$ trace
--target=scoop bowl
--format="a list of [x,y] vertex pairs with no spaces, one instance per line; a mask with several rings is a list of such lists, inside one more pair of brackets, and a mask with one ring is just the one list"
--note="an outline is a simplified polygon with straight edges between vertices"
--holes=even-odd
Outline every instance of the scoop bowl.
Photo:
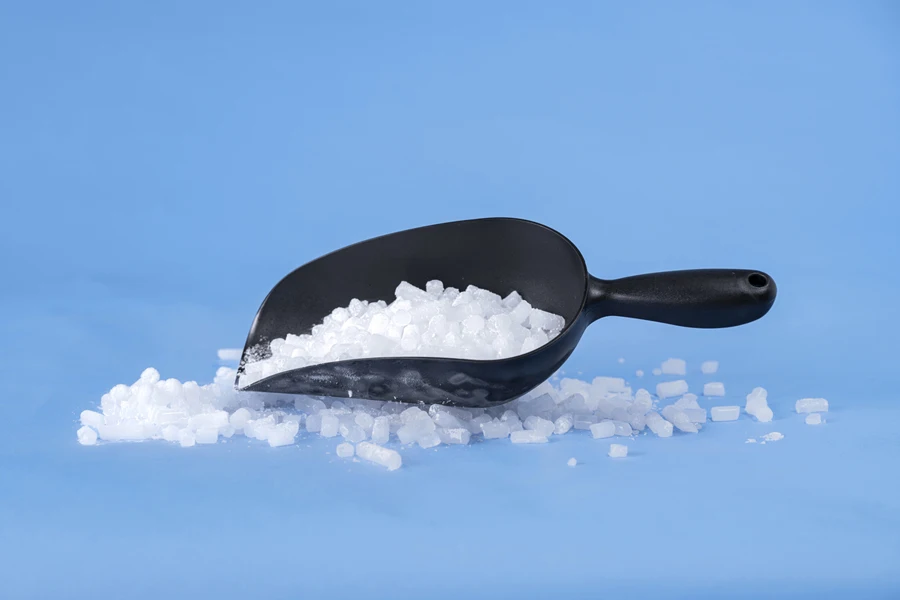
[[[532,390],[559,369],[573,351],[587,326],[603,316],[622,316],[698,328],[720,328],[750,323],[766,314],[774,302],[777,289],[770,275],[754,270],[712,269],[665,272],[608,280],[592,277],[578,248],[562,234],[539,223],[513,218],[490,218],[438,224],[394,233],[354,244],[321,257],[291,272],[274,287],[260,306],[245,344],[235,386],[246,391],[340,397],[473,407],[489,407],[508,402]],[[423,288],[433,278],[460,289],[472,284],[504,296],[515,289],[534,306],[563,316],[567,325],[555,339],[526,354],[495,360],[477,360],[435,357],[367,357],[319,364],[277,373],[242,387],[241,376],[248,361],[265,357],[270,340],[307,333],[337,306],[346,306],[352,298],[392,301],[397,284],[404,280]]]

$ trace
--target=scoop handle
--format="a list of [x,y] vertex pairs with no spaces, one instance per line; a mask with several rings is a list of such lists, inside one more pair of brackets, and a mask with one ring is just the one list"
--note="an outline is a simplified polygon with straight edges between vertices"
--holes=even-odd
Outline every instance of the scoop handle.
[[590,276],[586,313],[593,320],[606,316],[628,317],[696,328],[723,328],[745,324],[763,317],[774,303],[777,291],[774,279],[760,271],[729,269],[703,269],[664,272],[640,275],[607,281]]

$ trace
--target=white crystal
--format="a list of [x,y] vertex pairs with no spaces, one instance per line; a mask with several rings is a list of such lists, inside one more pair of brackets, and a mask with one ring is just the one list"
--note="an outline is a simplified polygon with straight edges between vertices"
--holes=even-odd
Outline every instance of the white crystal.
[[565,327],[564,317],[533,307],[525,300],[514,301],[517,293],[506,302],[492,292],[470,285],[463,293],[453,288],[444,288],[441,280],[427,282],[425,291],[405,281],[396,286],[394,302],[369,302],[353,299],[347,307],[336,308],[308,333],[291,334],[270,341],[268,347],[249,353],[251,357],[262,356],[245,364],[240,380],[241,387],[278,372],[323,363],[362,357],[414,356],[483,359],[505,358],[533,350],[545,344]]
[[697,401],[698,398],[695,394],[687,393],[672,405],[681,410],[694,409],[700,409],[700,405]]
[[354,419],[355,423],[368,435],[372,431],[374,424],[374,417],[366,412],[358,412]]
[[710,408],[710,419],[715,422],[728,421],[733,421],[738,419],[740,414],[740,406],[719,406]]
[[[482,425],[491,421],[491,416],[483,414],[473,418],[469,421],[465,422],[465,426],[469,429],[472,434],[477,434],[482,432]],[[521,429],[521,425],[516,418],[516,425]]]
[[809,413],[828,412],[828,401],[823,398],[805,398],[796,401],[795,406],[796,413]]
[[354,456],[355,450],[353,444],[348,443],[344,442],[339,444],[336,448],[336,455],[341,458],[348,458]]
[[805,418],[805,423],[809,425],[818,425],[823,423],[823,421],[821,413],[810,413]]
[[97,443],[98,436],[95,430],[87,426],[83,426],[77,430],[77,437],[80,444],[85,445],[93,445]]
[[523,425],[526,430],[532,430],[537,432],[545,437],[548,437],[555,432],[555,426],[552,421],[533,415],[525,419]]
[[293,444],[296,436],[299,430],[299,423],[290,421],[275,425],[270,429],[267,438],[268,443],[272,447],[278,447]]
[[481,426],[485,439],[507,438],[510,434],[510,429],[508,424],[499,420],[484,422]]
[[134,441],[148,438],[147,432],[148,428],[143,423],[132,420],[127,420],[120,423],[99,425],[97,429],[100,438],[109,441]]
[[460,427],[461,428],[451,428],[447,429],[443,428],[439,429],[438,433],[441,443],[452,445],[454,444],[463,445],[469,444],[471,433],[468,429]]
[[703,395],[709,397],[725,397],[725,388],[723,383],[719,382],[709,382],[704,384],[703,391]]
[[574,419],[572,415],[567,413],[562,415],[555,420],[554,425],[554,434],[558,435],[562,435],[571,430],[574,424]]
[[178,437],[179,442],[182,447],[191,447],[195,445],[196,441],[193,433],[189,430],[181,430]]
[[672,397],[680,396],[688,392],[688,383],[684,380],[676,380],[678,381],[664,382],[657,384],[656,389],[657,395],[660,399],[664,399]]
[[440,436],[437,431],[430,431],[419,436],[416,440],[419,446],[423,448],[431,448],[441,444],[441,440]]
[[628,448],[626,445],[616,444],[611,444],[608,452],[608,456],[612,458],[622,458],[627,457],[628,452]]
[[198,428],[195,433],[195,442],[199,444],[213,444],[217,442],[218,438],[218,430],[213,428]]
[[633,402],[629,407],[629,412],[635,414],[644,415],[652,409],[653,403],[650,393],[644,389],[640,389],[635,393]]
[[663,418],[653,410],[646,415],[646,424],[654,434],[655,434],[659,437],[671,437],[673,434],[673,424]]
[[327,438],[338,436],[340,423],[337,417],[331,414],[327,414],[322,416],[321,420],[320,435]]
[[354,422],[349,424],[343,423],[339,426],[339,433],[348,443],[357,443],[365,440],[368,437],[364,429]]
[[402,464],[402,459],[399,453],[393,450],[385,448],[369,442],[360,442],[356,448],[356,453],[360,458],[384,466],[390,471],[392,471],[400,468]]
[[239,408],[229,416],[229,424],[237,430],[243,429],[247,422],[252,419],[253,415],[246,407]]
[[616,420],[612,420],[615,427],[615,435],[625,437],[630,437],[633,433],[631,425],[627,422]]
[[684,411],[672,405],[665,407],[662,411],[662,416],[682,432],[691,433],[697,433],[698,431],[696,426]]
[[[671,436],[675,428],[695,432],[708,416],[683,381],[661,383],[656,393],[676,400],[657,413],[654,398],[645,388],[633,392],[624,378],[597,377],[590,381],[556,376],[502,408],[464,409],[434,404],[426,407],[356,398],[349,392],[343,400],[235,391],[235,368],[219,367],[212,383],[205,385],[162,378],[155,369],[147,368],[133,385],[117,384],[100,398],[100,409],[81,412],[78,442],[159,439],[191,446],[241,434],[277,446],[294,443],[300,427],[324,437],[344,436],[348,445],[372,437],[371,447],[382,448],[395,433],[401,443],[417,443],[426,449],[441,444],[467,444],[473,434],[483,434],[486,439],[510,437],[514,443],[545,443],[551,434],[562,435],[574,429],[593,429],[592,434],[631,436],[647,427],[659,437]],[[305,349],[329,360],[328,343],[343,357],[349,357],[348,344],[368,344],[370,323],[379,315],[386,319],[381,343],[399,345],[404,335],[418,337],[440,348],[446,335],[473,359],[490,359],[463,338],[465,321],[481,335],[511,335],[517,343],[551,338],[542,327],[529,332],[529,324],[545,323],[546,316],[512,294],[506,307],[498,296],[471,286],[462,292],[441,286],[399,289],[396,303],[353,301],[345,308],[336,308],[310,336],[318,347]],[[299,368],[296,351],[305,343],[301,336],[289,335],[266,348],[283,368]],[[748,395],[747,412],[762,420],[771,419],[765,391],[760,387]],[[713,420],[738,419],[740,407],[713,407],[709,413]],[[804,398],[794,406],[800,412],[828,407],[824,399]],[[443,314],[441,307],[412,306],[426,295],[452,307],[456,314]],[[352,340],[336,345],[337,327],[351,331]],[[519,324],[509,314],[519,305],[526,314]],[[276,372],[266,365],[256,373],[260,378]],[[822,422],[816,412],[806,419],[811,423]],[[703,389],[708,393],[720,382],[710,382]],[[331,337],[318,337],[331,326]],[[776,441],[772,435],[760,442]]]
[[670,358],[662,363],[660,371],[661,370],[662,374],[679,375],[686,375],[686,361],[675,358]]
[[547,437],[542,435],[538,432],[533,430],[523,430],[510,433],[510,438],[512,442],[517,444],[526,443],[545,443],[548,441]]
[[321,413],[316,413],[308,416],[306,420],[306,430],[312,433],[317,433],[321,431],[322,415]]
[[98,427],[105,424],[104,416],[102,414],[89,410],[84,410],[80,415],[80,421],[83,426],[92,427],[96,429]]
[[371,437],[372,442],[378,445],[382,445],[388,442],[390,437],[390,419],[384,415],[374,418]]
[[592,424],[590,427],[591,435],[596,439],[612,437],[616,432],[616,425],[611,421],[603,421],[603,422]]
[[705,423],[707,420],[707,411],[704,409],[689,408],[687,409],[683,409],[683,411],[688,417],[692,423]]
[[704,374],[712,374],[717,372],[719,365],[719,361],[704,361],[701,365],[701,372]]
[[745,412],[756,418],[759,422],[770,422],[773,418],[773,411],[768,407],[767,400],[767,391],[761,387],[756,387],[746,396]]
[[594,415],[589,413],[587,414],[578,414],[574,416],[574,421],[573,425],[574,429],[579,430],[587,430],[591,428],[591,426],[597,423],[597,417]]

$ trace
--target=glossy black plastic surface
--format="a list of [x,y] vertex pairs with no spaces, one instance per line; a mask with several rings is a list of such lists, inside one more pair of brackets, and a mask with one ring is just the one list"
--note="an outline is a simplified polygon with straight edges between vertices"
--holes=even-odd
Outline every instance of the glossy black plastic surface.
[[420,287],[433,278],[460,289],[472,284],[504,295],[517,289],[532,305],[564,316],[567,326],[557,338],[530,353],[506,359],[486,361],[440,358],[366,358],[327,363],[279,373],[242,388],[239,373],[235,386],[250,391],[328,396],[393,400],[484,407],[507,402],[531,390],[552,375],[571,354],[588,324],[603,316],[623,316],[693,327],[727,327],[750,322],[763,316],[775,302],[776,286],[769,276],[757,271],[729,270],[683,271],[644,275],[609,281],[592,278],[578,249],[564,235],[537,223],[517,219],[493,218],[441,224],[404,231],[361,242],[319,258],[293,271],[274,287],[260,307],[245,344],[242,366],[253,350],[289,333],[306,334],[337,306],[346,306],[352,298],[392,301],[397,284],[404,280]]

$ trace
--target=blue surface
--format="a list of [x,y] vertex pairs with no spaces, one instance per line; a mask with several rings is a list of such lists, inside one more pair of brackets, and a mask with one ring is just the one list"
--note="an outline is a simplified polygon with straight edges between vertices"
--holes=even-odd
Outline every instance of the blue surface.
[[[900,172],[900,11],[893,2],[621,3],[444,3],[174,3],[4,3],[0,8],[0,244],[3,432],[0,436],[0,598],[380,598],[544,596],[555,591],[572,596],[888,598],[900,596],[900,414],[896,385]],[[115,383],[132,381],[150,364],[170,378],[210,380],[216,348],[240,345],[260,300],[279,278],[300,263],[359,239],[422,224],[497,214],[547,222],[576,241],[595,275],[609,277],[666,269],[730,266],[765,269],[777,279],[781,295],[769,317],[747,327],[703,332],[613,319],[593,325],[566,367],[569,374],[629,376],[674,355],[689,360],[693,390],[700,388],[699,361],[718,357],[731,404],[759,384],[769,389],[776,420],[709,425],[697,436],[635,439],[627,461],[608,460],[605,444],[573,434],[536,448],[486,442],[466,448],[407,450],[399,472],[336,460],[332,443],[313,438],[279,450],[242,440],[187,450],[161,443],[77,446],[76,416]],[[825,395],[833,406],[823,427],[808,427],[791,411],[794,399]],[[761,447],[743,441],[775,429],[786,439]]]

